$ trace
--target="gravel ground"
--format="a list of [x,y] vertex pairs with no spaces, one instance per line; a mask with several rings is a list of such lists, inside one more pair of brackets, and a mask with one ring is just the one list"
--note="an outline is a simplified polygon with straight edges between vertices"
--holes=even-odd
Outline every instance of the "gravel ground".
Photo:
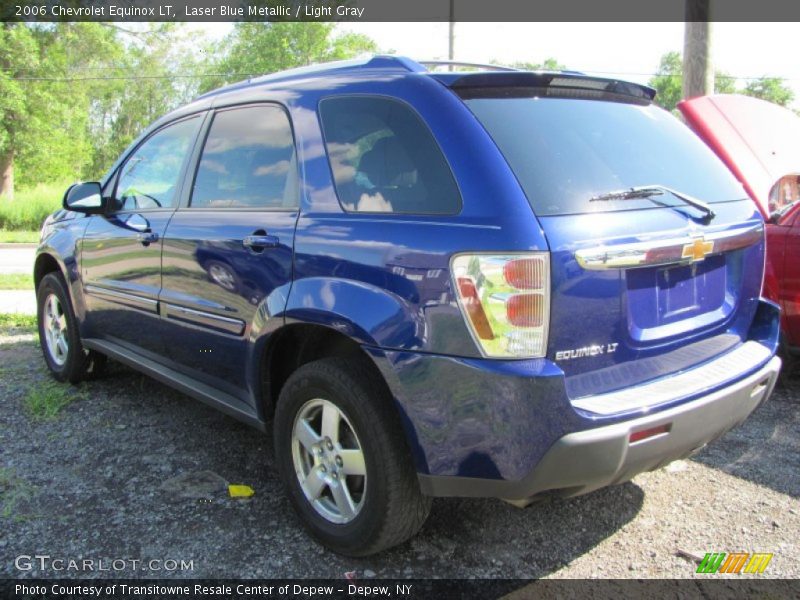
[[[18,571],[14,563],[18,555],[47,554],[54,558],[128,559],[193,561],[192,571],[123,571],[115,575],[129,577],[340,577],[352,570],[360,577],[652,578],[693,577],[696,566],[691,557],[710,552],[774,552],[774,557],[763,577],[800,578],[800,378],[779,391],[746,422],[697,456],[657,472],[640,475],[632,482],[573,499],[544,501],[522,510],[496,500],[438,499],[423,532],[401,547],[367,559],[347,559],[328,552],[308,537],[289,506],[276,475],[268,437],[116,363],[104,379],[61,391],[74,401],[50,420],[33,419],[24,401],[50,382],[33,335],[5,335],[0,341],[0,577],[75,576],[76,572]],[[201,472],[212,472],[228,482],[252,485],[256,495],[247,500],[229,498],[219,486],[204,499],[182,497],[186,488],[171,479],[185,475],[202,485]],[[81,575],[111,576],[115,573],[88,572]]]

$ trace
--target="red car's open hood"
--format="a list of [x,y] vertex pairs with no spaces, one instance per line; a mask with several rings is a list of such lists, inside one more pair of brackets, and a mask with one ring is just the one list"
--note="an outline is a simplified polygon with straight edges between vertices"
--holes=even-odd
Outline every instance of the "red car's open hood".
[[768,218],[768,199],[771,188],[783,175],[800,173],[800,118],[789,110],[765,101],[741,95],[711,95],[683,101],[677,105],[688,122],[698,134],[720,157],[744,185],[749,194],[756,202],[764,217]]

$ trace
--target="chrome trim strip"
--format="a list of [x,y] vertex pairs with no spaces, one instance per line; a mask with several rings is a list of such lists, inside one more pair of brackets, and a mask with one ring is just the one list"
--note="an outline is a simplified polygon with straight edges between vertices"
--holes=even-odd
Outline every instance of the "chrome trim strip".
[[83,290],[89,294],[101,297],[107,300],[149,312],[158,313],[158,301],[118,291],[105,288],[101,288],[93,285],[86,285]]
[[242,320],[225,317],[205,312],[165,303],[163,307],[165,317],[189,322],[194,324],[221,330],[236,335],[241,335],[245,328],[245,324]]
[[[583,269],[590,270],[621,269],[674,264],[688,264],[702,260],[707,256],[744,248],[752,245],[763,239],[763,226],[759,224],[726,231],[707,233],[699,232],[695,235],[621,244],[603,245],[590,248],[579,249],[575,253],[576,260]],[[699,242],[711,243],[711,247],[699,258],[686,252],[688,246],[695,245]]]
[[600,415],[607,415],[645,408],[700,393],[732,380],[766,362],[772,356],[772,352],[760,343],[749,341],[715,359],[678,374],[665,376],[649,383],[599,395],[591,396],[572,401],[573,407]]

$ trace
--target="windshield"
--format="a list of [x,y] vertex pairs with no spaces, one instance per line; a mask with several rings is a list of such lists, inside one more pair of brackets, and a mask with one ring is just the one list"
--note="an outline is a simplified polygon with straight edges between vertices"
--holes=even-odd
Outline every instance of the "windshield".
[[[673,189],[707,203],[745,199],[746,193],[726,167],[700,139],[671,114],[655,106],[572,98],[509,97],[465,99],[466,104],[488,131],[507,160],[537,214],[549,215],[650,208],[659,206],[644,198],[613,198],[606,202],[591,202],[592,198],[614,191],[636,187],[657,185]],[[661,205],[680,206],[684,203],[666,193],[660,200]]]

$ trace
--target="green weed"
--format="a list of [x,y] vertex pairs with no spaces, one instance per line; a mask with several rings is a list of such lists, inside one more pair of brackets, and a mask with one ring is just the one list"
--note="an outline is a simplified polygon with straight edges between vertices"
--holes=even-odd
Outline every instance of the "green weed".
[[37,384],[29,389],[23,401],[24,406],[34,420],[52,420],[67,406],[76,399],[84,399],[84,393],[77,391],[69,385],[58,383],[54,381],[45,381]]

